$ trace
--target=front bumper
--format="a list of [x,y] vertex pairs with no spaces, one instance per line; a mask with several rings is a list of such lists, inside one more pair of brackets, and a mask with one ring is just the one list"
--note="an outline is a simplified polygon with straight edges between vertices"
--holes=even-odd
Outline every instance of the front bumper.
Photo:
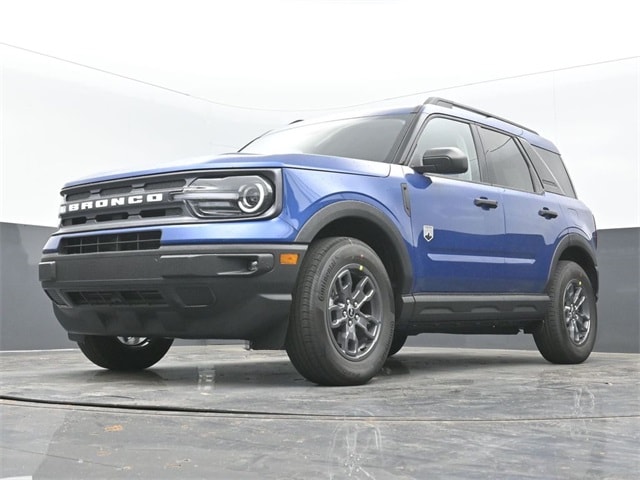
[[[73,255],[45,254],[39,266],[39,277],[45,291],[53,302],[56,317],[73,339],[83,335],[156,336],[176,338],[200,338],[243,339],[252,341],[255,348],[279,348],[283,345],[292,293],[307,245],[262,245],[224,245],[166,246],[146,251],[95,253]],[[298,262],[294,265],[280,263],[280,254],[298,253]]]

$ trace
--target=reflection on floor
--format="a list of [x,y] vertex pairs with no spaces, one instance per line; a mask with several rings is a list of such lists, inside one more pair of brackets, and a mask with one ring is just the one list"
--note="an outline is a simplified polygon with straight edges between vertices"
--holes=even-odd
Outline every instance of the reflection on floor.
[[536,352],[488,350],[406,348],[387,362],[382,372],[368,386],[340,388],[315,387],[298,375],[282,352],[246,352],[239,346],[174,347],[164,359],[149,371],[123,374],[105,371],[93,366],[76,350],[0,354],[1,439],[0,478],[189,478],[254,479],[523,478],[636,478],[640,467],[640,356],[631,354],[595,354],[581,366],[548,365]]

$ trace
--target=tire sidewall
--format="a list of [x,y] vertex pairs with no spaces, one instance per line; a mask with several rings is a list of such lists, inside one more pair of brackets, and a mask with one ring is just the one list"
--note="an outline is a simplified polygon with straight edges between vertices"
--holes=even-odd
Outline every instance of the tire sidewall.
[[[345,377],[351,377],[357,382],[359,378],[369,378],[379,371],[387,357],[393,336],[394,324],[393,295],[386,269],[373,250],[361,242],[351,240],[350,244],[339,244],[334,248],[329,250],[325,256],[326,260],[319,266],[312,284],[312,298],[310,316],[317,336],[323,340],[320,344],[322,349],[321,353],[326,360]],[[378,338],[368,354],[358,359],[349,359],[339,352],[334,339],[327,320],[329,294],[334,280],[341,269],[350,264],[362,265],[372,276],[377,286],[381,302],[381,315],[382,321]]]
[[155,364],[166,354],[173,342],[171,338],[149,337],[144,345],[132,346],[124,344],[115,336],[86,336],[83,341],[77,343],[86,357],[98,366],[112,370],[121,371],[133,371],[145,369]]
[[[587,359],[593,349],[595,343],[597,331],[597,311],[595,297],[591,283],[583,269],[573,262],[568,262],[562,265],[553,291],[552,302],[553,313],[556,325],[556,334],[560,336],[562,344],[566,350],[566,355],[574,362],[581,362]],[[570,337],[564,322],[564,295],[567,285],[574,280],[580,282],[582,287],[585,291],[586,298],[585,302],[589,302],[590,318],[590,329],[586,341],[580,345],[575,344]]]

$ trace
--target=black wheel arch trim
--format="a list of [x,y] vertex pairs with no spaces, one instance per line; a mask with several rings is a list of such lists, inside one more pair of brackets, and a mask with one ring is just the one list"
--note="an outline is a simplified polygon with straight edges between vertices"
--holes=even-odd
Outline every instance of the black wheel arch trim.
[[[576,233],[569,233],[559,242],[555,250],[547,277],[547,288],[559,261],[563,253],[568,249],[573,247],[577,247],[585,253],[589,257],[593,264],[594,269],[593,273],[595,276],[592,287],[597,298],[599,288],[598,267],[596,253],[594,248],[585,237]],[[589,272],[586,272],[589,277]]]
[[338,202],[322,208],[309,219],[300,230],[295,239],[295,243],[311,243],[320,231],[332,222],[345,218],[354,217],[373,223],[382,230],[391,243],[400,262],[400,293],[405,294],[411,292],[413,281],[413,270],[411,261],[405,245],[406,241],[396,226],[385,214],[375,207],[367,203],[359,201],[348,200]]

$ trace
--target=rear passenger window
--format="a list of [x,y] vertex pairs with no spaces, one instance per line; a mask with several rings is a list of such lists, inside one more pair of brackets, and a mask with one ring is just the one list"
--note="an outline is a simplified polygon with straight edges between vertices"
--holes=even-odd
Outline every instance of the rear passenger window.
[[479,130],[487,165],[488,182],[497,185],[515,189],[533,192],[533,185],[530,171],[525,159],[513,138],[507,135],[491,130],[479,128]]
[[552,173],[562,189],[565,195],[576,198],[576,194],[569,176],[562,160],[559,154],[543,149],[539,147],[533,146],[533,149],[538,153]]

